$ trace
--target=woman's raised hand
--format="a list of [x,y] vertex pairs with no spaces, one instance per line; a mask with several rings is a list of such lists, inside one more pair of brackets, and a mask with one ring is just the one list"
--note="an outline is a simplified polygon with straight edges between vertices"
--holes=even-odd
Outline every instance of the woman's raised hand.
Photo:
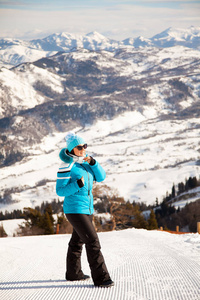
[[83,159],[84,161],[89,163],[89,165],[91,161],[91,157],[89,156],[88,156]]

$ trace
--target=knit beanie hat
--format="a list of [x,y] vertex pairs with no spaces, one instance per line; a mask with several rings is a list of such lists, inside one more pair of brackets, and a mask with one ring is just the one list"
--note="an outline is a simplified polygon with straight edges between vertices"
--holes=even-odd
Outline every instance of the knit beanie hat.
[[70,153],[72,149],[77,146],[81,144],[85,144],[85,143],[84,139],[77,135],[72,132],[68,132],[66,136],[65,137],[66,142],[67,144],[67,148]]

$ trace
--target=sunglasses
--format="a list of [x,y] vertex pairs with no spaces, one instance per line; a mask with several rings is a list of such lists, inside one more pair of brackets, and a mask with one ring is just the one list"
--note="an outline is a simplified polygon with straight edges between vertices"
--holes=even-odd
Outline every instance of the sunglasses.
[[83,149],[87,149],[87,144],[82,145],[84,146],[79,145],[74,148],[78,149],[80,151]]

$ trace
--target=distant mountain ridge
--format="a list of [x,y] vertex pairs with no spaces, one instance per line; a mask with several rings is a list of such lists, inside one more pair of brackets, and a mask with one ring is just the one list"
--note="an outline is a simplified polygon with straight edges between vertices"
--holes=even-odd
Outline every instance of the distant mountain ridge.
[[136,47],[134,48],[153,47],[166,48],[176,46],[182,46],[200,50],[200,27],[191,27],[187,29],[176,29],[170,28],[150,38],[138,37],[134,38],[130,37],[121,41],[110,39],[97,32],[92,32],[85,35],[73,34],[65,32],[52,34],[42,39],[37,39],[26,41],[17,39],[5,38],[0,40],[0,66],[12,67],[24,62],[31,62],[37,59],[50,56],[54,53],[62,51],[67,52],[74,51],[72,50],[82,48],[95,51],[104,50],[111,51],[115,51],[124,47]]

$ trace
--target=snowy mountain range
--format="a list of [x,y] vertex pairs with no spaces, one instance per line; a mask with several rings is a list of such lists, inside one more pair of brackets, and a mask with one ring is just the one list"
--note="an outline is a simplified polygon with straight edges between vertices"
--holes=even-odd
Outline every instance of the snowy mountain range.
[[50,56],[60,51],[68,52],[82,48],[95,51],[103,50],[114,51],[128,46],[136,48],[151,47],[162,48],[166,48],[179,45],[182,46],[200,50],[200,27],[191,27],[187,29],[176,29],[170,28],[150,38],[139,37],[135,38],[128,38],[122,41],[113,40],[108,38],[97,32],[92,32],[85,35],[72,34],[64,32],[62,33],[56,33],[42,39],[27,41],[17,39],[5,38],[0,40],[0,66],[12,67],[25,62],[31,62],[41,58]]
[[[0,71],[0,144],[1,148],[0,159],[0,210],[22,209],[26,206],[33,206],[44,201],[50,201],[58,198],[55,192],[56,173],[59,163],[58,154],[61,148],[65,146],[64,137],[66,132],[73,129],[85,138],[89,146],[88,150],[103,166],[107,172],[106,184],[116,189],[119,194],[131,201],[135,200],[153,204],[158,196],[159,202],[171,188],[173,183],[177,184],[190,176],[199,176],[200,154],[199,138],[200,118],[200,50],[177,45],[172,47],[161,48],[124,46],[113,51],[101,50],[97,51],[81,48],[66,52],[54,52],[53,47],[48,51],[52,51],[53,55],[29,62],[23,63],[10,69],[3,67]],[[199,191],[191,196],[192,200],[199,199]],[[56,36],[47,39],[53,44]],[[57,46],[63,46],[61,39]]]

